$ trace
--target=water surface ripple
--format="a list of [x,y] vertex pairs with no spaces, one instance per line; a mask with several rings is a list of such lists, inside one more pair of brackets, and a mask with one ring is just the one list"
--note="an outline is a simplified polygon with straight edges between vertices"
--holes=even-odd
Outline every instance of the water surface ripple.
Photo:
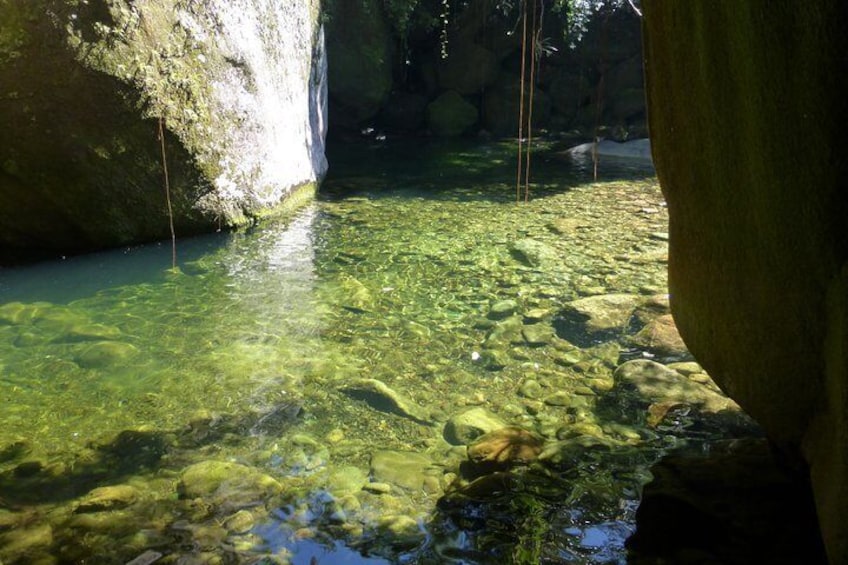
[[[700,420],[684,401],[664,407],[670,415],[652,420],[647,401],[622,388],[612,374],[626,359],[688,360],[651,356],[628,340],[640,328],[629,323],[610,334],[580,335],[562,321],[565,304],[587,296],[628,295],[637,303],[661,304],[666,292],[667,213],[652,170],[624,163],[603,162],[601,179],[593,183],[584,164],[569,163],[551,151],[537,155],[529,202],[516,204],[513,146],[506,144],[347,147],[330,154],[332,171],[317,200],[291,216],[241,232],[179,241],[179,269],[170,270],[170,248],[152,245],[0,271],[0,563],[333,563],[613,563],[625,561],[624,541],[633,529],[634,513],[649,465],[669,449],[700,448],[740,430]],[[542,458],[527,465],[470,468],[465,446],[445,438],[447,422],[474,409],[542,440]],[[696,375],[712,391],[705,376],[689,363],[680,375]]]

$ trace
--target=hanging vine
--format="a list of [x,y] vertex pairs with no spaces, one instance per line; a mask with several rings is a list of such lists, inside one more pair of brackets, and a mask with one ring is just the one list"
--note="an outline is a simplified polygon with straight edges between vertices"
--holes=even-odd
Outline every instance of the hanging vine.
[[172,253],[172,269],[176,269],[176,237],[175,232],[173,211],[170,193],[170,185],[165,146],[164,123],[164,118],[160,117],[158,121],[158,139],[160,142],[165,194],[170,228]]
[[[533,106],[537,73],[543,51],[541,47],[541,33],[544,16],[544,0],[522,0],[521,13],[522,28],[520,90],[519,101],[518,156],[516,190],[516,200],[521,202],[522,186],[524,202],[528,202],[530,195],[530,175],[533,135],[532,125],[533,119]],[[530,28],[529,39],[527,34],[528,12],[529,10]],[[529,61],[529,81],[527,75],[527,65]],[[525,83],[529,92],[525,98]],[[528,56],[528,40],[529,42],[529,59]],[[524,135],[526,129],[526,144]]]
[[518,151],[517,168],[516,191],[516,201],[519,202],[521,197],[521,188],[523,157],[523,147],[522,147],[524,131],[524,102],[525,82],[526,72],[525,73],[526,55],[527,21],[526,6],[527,0],[523,0],[521,17],[522,23],[521,58],[521,66],[519,83],[520,87],[518,135],[517,140]]

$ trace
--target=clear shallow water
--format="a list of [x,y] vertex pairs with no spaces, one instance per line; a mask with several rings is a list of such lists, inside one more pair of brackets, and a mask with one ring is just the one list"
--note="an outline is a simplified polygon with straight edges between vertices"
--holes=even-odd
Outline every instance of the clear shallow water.
[[[0,558],[4,563],[55,562],[123,563],[138,556],[162,555],[157,562],[178,563],[606,563],[622,561],[646,467],[668,448],[701,445],[730,433],[683,420],[657,430],[612,387],[612,372],[625,348],[615,342],[577,349],[553,332],[562,304],[581,296],[622,292],[645,297],[665,293],[665,209],[652,171],[605,160],[602,180],[592,184],[588,167],[550,156],[535,159],[530,203],[515,204],[513,147],[509,145],[396,145],[349,148],[330,154],[332,171],[318,199],[290,217],[237,234],[221,234],[178,242],[179,270],[170,270],[170,247],[155,245],[0,271]],[[572,435],[596,437],[573,460],[524,468],[460,489],[465,450],[443,440],[444,425],[450,416],[481,406],[509,424],[532,431],[551,443]],[[382,479],[372,462],[382,450],[424,457],[411,486]],[[507,299],[516,302],[515,324],[548,328],[539,340],[496,339],[506,324],[491,321],[490,307]],[[413,406],[413,418],[375,398],[362,400],[344,387],[359,378],[380,380]],[[188,485],[187,468],[208,461],[236,463],[225,480],[205,489]],[[134,495],[102,508],[91,502],[93,488],[128,484]],[[515,250],[529,240],[544,251],[538,265],[528,265]],[[520,392],[528,380],[542,384],[539,395]],[[555,393],[572,397],[565,404],[547,401]],[[369,479],[385,486],[362,491]]]

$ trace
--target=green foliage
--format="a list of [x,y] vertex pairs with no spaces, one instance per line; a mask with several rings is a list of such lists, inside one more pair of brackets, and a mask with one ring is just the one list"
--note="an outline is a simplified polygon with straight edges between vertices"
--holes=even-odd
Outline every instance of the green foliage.
[[411,18],[418,7],[420,0],[384,0],[383,4],[387,16],[397,34],[402,37],[408,32]]
[[[449,25],[457,16],[473,4],[482,2],[492,14],[506,18],[518,18],[524,8],[529,10],[533,0],[378,0],[391,27],[396,38],[403,46],[413,29],[429,33],[439,29],[442,57],[447,56],[448,36]],[[592,17],[602,11],[615,11],[629,6],[637,9],[640,0],[535,0],[543,18],[551,13],[562,19],[565,38],[573,49],[588,29],[588,24]],[[324,18],[332,18],[335,4],[349,0],[324,0]],[[369,11],[374,4],[361,0],[364,11]]]

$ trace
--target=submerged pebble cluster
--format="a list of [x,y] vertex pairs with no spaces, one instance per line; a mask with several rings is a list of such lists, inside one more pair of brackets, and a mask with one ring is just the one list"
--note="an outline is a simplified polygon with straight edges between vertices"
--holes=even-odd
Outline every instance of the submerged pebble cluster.
[[[670,322],[666,292],[667,216],[656,180],[648,171],[615,168],[596,183],[557,160],[539,161],[529,203],[515,203],[515,187],[495,178],[509,178],[508,146],[488,145],[348,163],[327,181],[319,199],[289,219],[243,232],[182,243],[180,269],[166,271],[168,251],[155,249],[0,274],[0,396],[4,402],[0,444],[0,563],[199,563],[422,562],[621,562],[648,466],[666,451],[751,432],[752,426],[690,358]],[[25,276],[56,279],[54,286],[23,282]]]

